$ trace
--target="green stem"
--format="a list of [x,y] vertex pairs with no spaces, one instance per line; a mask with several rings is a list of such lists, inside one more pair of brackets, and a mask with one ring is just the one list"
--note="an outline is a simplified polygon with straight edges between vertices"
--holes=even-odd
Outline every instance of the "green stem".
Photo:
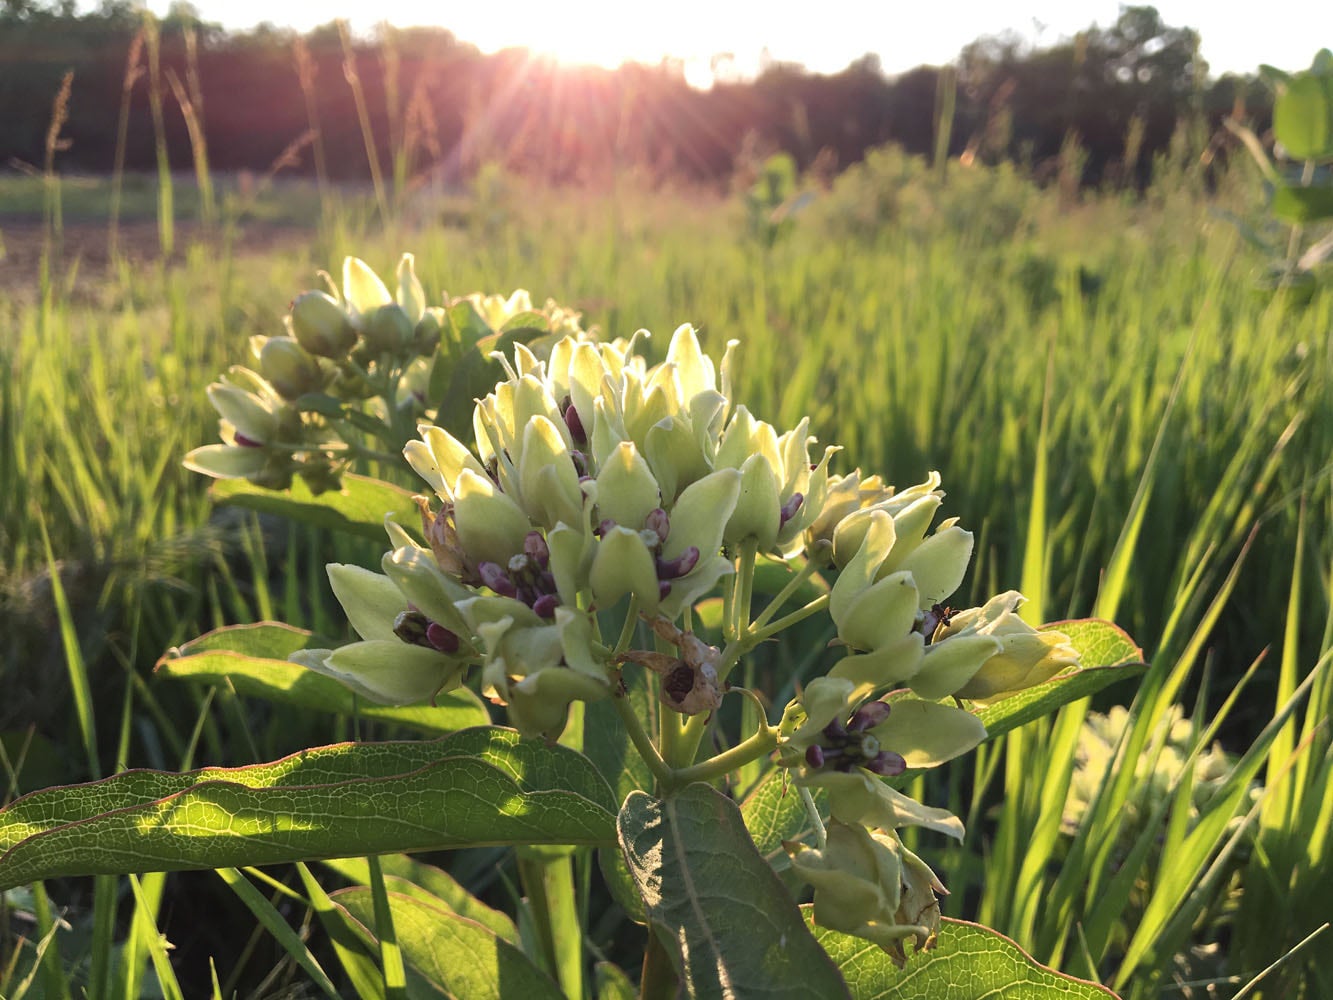
[[379,858],[371,854],[367,859],[375,925],[375,933],[379,940],[381,966],[385,988],[386,1000],[406,1000],[406,984],[404,963],[398,943],[385,883]]
[[634,746],[653,774],[660,786],[668,787],[672,780],[672,772],[651,740],[627,699],[622,696],[616,696],[611,699],[621,719]]
[[757,644],[815,614],[824,609],[829,603],[830,595],[824,594],[808,603],[800,609],[789,614],[766,626],[750,632],[748,637],[751,644]]
[[632,593],[630,597],[630,603],[621,632],[614,649],[614,654],[619,655],[627,650],[634,634],[638,619],[638,595]]
[[573,857],[570,853],[555,854],[539,851],[528,852],[520,850],[517,856],[520,879],[528,899],[537,932],[548,966],[557,979],[566,997],[576,1000],[583,998],[583,967],[582,930],[579,920],[573,874]]
[[825,826],[811,792],[803,785],[797,786],[808,815],[813,825],[816,835],[818,848],[821,850],[825,849],[827,842],[827,834]]
[[692,766],[676,769],[673,774],[674,781],[678,786],[695,781],[708,781],[724,775],[735,769],[770,753],[776,748],[778,740],[778,730],[764,723],[755,734],[733,747],[703,762]]
[[783,607],[806,581],[818,571],[818,564],[813,560],[808,559],[801,568],[769,603],[753,623],[751,627],[751,631],[762,630],[779,610]]

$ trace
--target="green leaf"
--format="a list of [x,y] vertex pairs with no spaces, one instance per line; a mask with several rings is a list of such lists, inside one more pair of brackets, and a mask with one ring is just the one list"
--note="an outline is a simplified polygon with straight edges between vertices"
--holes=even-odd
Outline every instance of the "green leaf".
[[884,951],[862,939],[813,925],[810,906],[801,907],[816,939],[841,970],[853,1000],[935,1000],[944,996],[952,1000],[1048,1000],[1053,997],[1074,1000],[1114,1000],[1115,994],[1103,986],[1063,975],[1037,963],[1007,937],[980,925],[945,918],[934,950],[913,955],[900,970]]
[[531,340],[539,331],[528,329],[517,329],[503,333],[488,334],[475,341],[474,350],[465,350],[451,372],[442,397],[435,396],[433,384],[431,404],[439,399],[435,423],[463,441],[469,440],[473,433],[472,416],[475,400],[483,397],[494,389],[496,382],[505,378],[502,366],[488,355],[494,352],[511,355],[514,344]]
[[1141,651],[1124,631],[1111,623],[1093,619],[1050,623],[1044,629],[1057,630],[1067,635],[1081,655],[1082,669],[1060,676],[991,705],[978,709],[976,713],[986,727],[988,741],[1029,722],[1053,712],[1061,706],[1088,696],[1118,681],[1136,676],[1146,669]]
[[[651,790],[655,782],[649,768],[632,744],[611,699],[586,704],[584,710],[583,751],[612,787],[616,800],[621,803],[634,790]],[[612,896],[632,919],[640,923],[646,922],[642,904],[621,852],[608,847],[598,852],[599,864]],[[624,671],[625,697],[636,715],[650,732],[656,731],[660,705],[645,670],[635,667]]]
[[537,333],[546,333],[550,328],[550,323],[546,316],[535,310],[516,313],[503,323],[499,332],[505,334],[521,331],[531,331]]
[[[773,768],[761,779],[741,803],[740,808],[743,820],[757,849],[774,870],[781,874],[790,868],[790,861],[782,845],[784,841],[813,841],[814,829],[799,792],[791,782],[791,773],[785,768]],[[827,813],[827,792],[822,788],[814,788],[811,793],[823,816]]]
[[272,763],[232,768],[207,768],[185,774],[134,769],[101,781],[35,791],[0,810],[0,890],[46,877],[266,864],[325,857],[437,849],[488,844],[608,844],[614,837],[615,804],[608,786],[584,756],[568,749],[523,740],[512,730],[490,727],[466,730],[435,741],[337,745],[307,750]]
[[804,925],[792,898],[752,844],[735,803],[708,786],[698,782],[661,801],[640,791],[630,794],[617,820],[621,846],[653,925],[670,951],[674,949],[688,995],[697,998],[748,996],[804,998],[835,998],[848,996],[838,972]]
[[1304,187],[1296,185],[1278,185],[1273,192],[1272,210],[1274,215],[1288,222],[1305,223],[1333,217],[1333,187],[1325,185]]
[[298,477],[287,491],[277,492],[260,487],[242,479],[219,480],[211,486],[210,495],[216,504],[241,506],[261,513],[276,514],[321,527],[383,541],[385,537],[384,522],[387,513],[410,531],[415,531],[421,516],[408,491],[383,481],[346,473],[340,491],[327,491],[317,495]]
[[608,962],[599,962],[594,970],[597,1000],[636,1000],[638,992],[629,978],[620,968]]
[[345,974],[361,1000],[385,1000],[385,984],[377,963],[353,926],[353,922],[346,912],[332,901],[306,865],[298,862],[296,866],[313,908],[318,916]]
[[[411,969],[442,994],[458,1000],[563,1000],[559,988],[523,952],[482,925],[413,896],[389,892],[389,904],[398,943]],[[373,903],[370,888],[355,887],[334,892],[330,897],[360,923],[365,937],[374,940],[368,928],[374,926]]]
[[278,622],[222,627],[175,649],[159,660],[154,670],[157,677],[224,686],[229,679],[238,693],[315,710],[395,723],[432,737],[490,723],[490,714],[480,699],[467,688],[458,688],[437,696],[434,705],[396,707],[377,705],[359,698],[348,688],[332,678],[286,660],[299,649],[328,648],[336,643]]
[[1275,135],[1290,157],[1297,160],[1317,160],[1333,155],[1333,81],[1310,72],[1295,75],[1288,80],[1284,89],[1276,98],[1273,111],[1273,126]]
[[[490,929],[492,933],[515,944],[519,942],[518,932],[512,920],[505,914],[488,906],[472,895],[450,875],[441,869],[401,854],[381,856],[380,862],[386,884],[390,890],[421,899],[431,905],[445,908]],[[324,865],[358,885],[366,886],[370,884],[369,866],[365,858],[348,858],[323,861]]]
[[323,393],[305,393],[291,403],[295,409],[302,412],[313,412],[327,417],[338,418],[343,415],[344,409],[342,401],[336,397]]

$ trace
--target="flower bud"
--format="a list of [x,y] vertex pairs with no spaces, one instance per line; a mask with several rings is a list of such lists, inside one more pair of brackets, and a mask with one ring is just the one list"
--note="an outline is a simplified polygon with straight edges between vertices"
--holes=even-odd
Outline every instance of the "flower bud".
[[297,297],[291,309],[292,331],[299,344],[312,355],[333,358],[342,357],[356,343],[357,334],[344,310],[332,297],[321,291],[308,291]]
[[374,354],[385,353],[395,354],[399,353],[412,342],[414,335],[414,325],[402,308],[395,304],[391,303],[379,307],[361,317],[362,331],[366,344]]
[[263,375],[282,397],[291,400],[320,389],[324,383],[323,373],[315,359],[294,339],[283,337],[268,338],[260,352],[260,368]]

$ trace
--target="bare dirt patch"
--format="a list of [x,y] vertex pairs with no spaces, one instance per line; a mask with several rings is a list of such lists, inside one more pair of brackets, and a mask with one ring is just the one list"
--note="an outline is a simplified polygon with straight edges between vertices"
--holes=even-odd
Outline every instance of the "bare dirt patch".
[[[0,240],[5,254],[0,259],[0,296],[16,300],[35,300],[39,294],[42,262],[46,246],[45,224],[40,216],[0,216]],[[49,263],[54,277],[77,275],[78,281],[67,291],[71,297],[80,298],[79,284],[91,286],[108,273],[110,262],[109,230],[105,219],[88,220],[65,220],[61,242]],[[315,232],[309,227],[280,223],[249,222],[235,229],[231,253],[249,255],[308,243]],[[125,221],[120,225],[118,254],[132,268],[161,260],[157,222],[138,219]],[[174,260],[182,260],[185,248],[202,240],[216,246],[220,238],[217,233],[210,234],[195,222],[176,223]]]

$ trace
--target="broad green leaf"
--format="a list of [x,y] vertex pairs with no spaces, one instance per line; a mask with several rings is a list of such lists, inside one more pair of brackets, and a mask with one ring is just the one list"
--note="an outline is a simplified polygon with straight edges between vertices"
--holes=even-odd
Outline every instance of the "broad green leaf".
[[488,355],[494,352],[511,355],[515,343],[527,343],[540,331],[529,329],[518,329],[500,334],[488,334],[475,341],[474,349],[464,351],[450,374],[449,380],[438,405],[435,423],[463,441],[469,440],[473,434],[472,416],[475,400],[483,397],[494,389],[497,382],[505,377],[502,367]]
[[[798,789],[792,784],[790,771],[782,768],[773,768],[761,779],[740,804],[742,818],[756,847],[768,863],[780,874],[790,867],[789,859],[782,845],[784,841],[803,841],[813,837],[814,829]],[[814,788],[811,793],[823,816],[827,813],[827,792],[822,788]]]
[[0,890],[45,877],[265,864],[319,858],[492,844],[606,844],[614,838],[615,803],[608,786],[585,757],[568,749],[523,740],[512,730],[488,727],[465,730],[436,741],[338,745],[308,750],[268,764],[177,773],[134,769],[101,781],[35,791],[0,810]]
[[674,950],[688,995],[695,998],[751,997],[832,998],[848,996],[840,976],[804,925],[794,901],[752,844],[735,804],[707,785],[696,783],[663,800],[640,792],[632,792],[617,818],[620,843],[651,920],[669,950]]
[[[630,741],[611,699],[584,705],[583,751],[612,786],[616,800],[621,803],[635,790],[651,791],[655,783],[650,770]],[[606,848],[598,852],[599,865],[612,896],[632,919],[640,923],[646,923],[642,903],[619,849]],[[645,669],[631,665],[624,672],[625,695],[634,712],[650,732],[656,731],[660,706]]]
[[1333,186],[1326,185],[1303,187],[1296,185],[1279,185],[1274,189],[1272,207],[1273,214],[1287,222],[1305,223],[1333,217]]
[[[482,925],[416,897],[389,892],[389,903],[398,944],[406,961],[417,974],[444,995],[459,1000],[563,1000],[559,988],[523,952]],[[359,922],[367,939],[374,939],[369,929],[375,926],[370,888],[355,887],[331,893],[331,898]]]
[[[432,905],[440,906],[485,926],[501,938],[517,944],[520,938],[513,922],[506,914],[488,906],[472,895],[450,875],[441,869],[401,854],[381,856],[380,862],[386,884],[390,890],[417,897]],[[358,885],[366,886],[370,884],[369,866],[365,858],[330,859],[322,863]]]
[[1103,986],[1063,975],[1039,964],[1007,937],[980,925],[945,918],[934,950],[909,956],[906,966],[900,970],[883,950],[859,938],[812,925],[812,907],[803,905],[802,911],[816,938],[841,971],[853,1000],[1022,1000],[1114,1000],[1115,994]]
[[437,696],[434,705],[395,707],[378,705],[356,697],[351,690],[336,680],[286,660],[290,654],[305,648],[328,648],[333,642],[278,622],[222,627],[169,652],[155,666],[156,677],[223,685],[229,679],[238,693],[325,712],[359,716],[365,719],[395,723],[432,737],[490,723],[490,714],[479,698],[464,687]]
[[380,541],[385,540],[384,523],[386,514],[392,514],[395,520],[412,532],[419,523],[420,514],[409,491],[383,481],[346,473],[342,478],[342,490],[314,494],[298,476],[287,491],[277,492],[260,487],[242,479],[226,479],[215,482],[209,491],[213,501],[220,505],[236,505],[264,513],[280,515],[328,529],[358,535]]
[[[618,802],[622,802],[634,790],[650,791],[653,787],[653,775],[631,742],[611,698],[585,705],[582,750],[596,766],[612,787]],[[660,708],[653,685],[649,683],[647,670],[632,664],[626,666],[623,672],[624,695],[635,714],[649,732],[655,732]]]
[[1063,705],[1095,693],[1115,682],[1136,676],[1146,669],[1141,651],[1124,631],[1110,623],[1094,619],[1050,623],[1044,628],[1057,630],[1067,635],[1080,654],[1082,669],[1060,676],[991,705],[978,709],[976,713],[986,727],[988,741],[1029,722],[1053,712]]
[[1274,134],[1291,158],[1298,160],[1317,160],[1333,155],[1333,81],[1310,72],[1293,75],[1286,83],[1285,89],[1276,96],[1273,112]]

